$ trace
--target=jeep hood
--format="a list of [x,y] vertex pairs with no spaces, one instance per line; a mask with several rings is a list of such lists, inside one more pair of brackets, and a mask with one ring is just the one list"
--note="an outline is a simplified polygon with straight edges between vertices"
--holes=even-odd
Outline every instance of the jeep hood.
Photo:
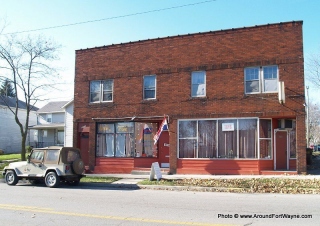
[[6,168],[17,168],[27,165],[27,161],[18,161],[20,162],[16,162],[10,163],[8,167]]

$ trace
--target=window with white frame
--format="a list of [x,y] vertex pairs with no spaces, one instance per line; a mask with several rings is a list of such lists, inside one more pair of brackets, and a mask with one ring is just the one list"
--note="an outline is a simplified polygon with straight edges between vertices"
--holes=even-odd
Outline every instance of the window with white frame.
[[[196,120],[179,120],[178,126],[179,136],[179,149],[178,153],[179,158],[255,158],[259,158],[258,127],[258,123],[259,119],[255,118],[240,118],[238,119],[218,119]],[[267,135],[262,134],[260,135],[266,139],[261,139],[261,145],[266,145],[262,147],[262,156],[269,155],[271,151],[271,138]],[[268,130],[268,123],[263,127],[266,133]]]
[[113,80],[111,79],[109,80],[99,80],[91,81],[90,84],[90,102],[112,102],[113,100]]
[[259,133],[260,151],[260,158],[264,158],[271,159],[272,157],[272,127],[271,120],[269,119],[260,119],[259,124]]
[[143,99],[155,99],[156,97],[156,76],[154,75],[147,75],[149,76],[144,76],[143,91]]
[[251,67],[245,68],[244,72],[245,74],[245,93],[258,93],[277,92],[278,90],[278,66],[265,66],[261,67]]
[[194,97],[202,97],[206,96],[206,75],[205,71],[194,71],[196,72],[192,72],[191,77],[191,96]]

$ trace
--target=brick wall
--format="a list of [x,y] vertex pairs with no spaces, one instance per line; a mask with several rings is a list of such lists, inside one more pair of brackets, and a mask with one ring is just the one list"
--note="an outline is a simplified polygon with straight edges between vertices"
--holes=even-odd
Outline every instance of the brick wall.
[[[258,26],[162,38],[127,43],[93,48],[76,51],[75,91],[74,104],[74,122],[85,122],[92,121],[92,118],[113,118],[137,116],[160,116],[165,114],[169,115],[173,126],[177,126],[176,120],[182,118],[252,117],[281,118],[289,118],[304,117],[304,85],[303,62],[302,21]],[[279,71],[279,80],[284,81],[286,89],[286,101],[284,105],[279,104],[277,94],[264,94],[244,95],[244,68],[250,66],[264,66],[266,65],[278,65]],[[89,85],[91,80],[99,80],[114,79],[114,95],[112,103],[96,104],[89,104]],[[206,98],[191,98],[191,71],[206,70]],[[156,100],[143,101],[143,76],[155,74],[157,78],[157,85]],[[176,138],[170,138],[170,146],[171,154],[176,154]],[[91,141],[90,148],[94,147],[94,137],[90,136]],[[304,132],[304,123],[296,123],[301,126]],[[299,143],[301,147],[306,144]]]

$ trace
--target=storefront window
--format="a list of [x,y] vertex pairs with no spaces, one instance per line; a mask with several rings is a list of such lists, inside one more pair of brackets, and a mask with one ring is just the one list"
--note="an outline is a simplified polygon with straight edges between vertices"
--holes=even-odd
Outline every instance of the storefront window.
[[[247,119],[239,119],[193,120],[183,120],[179,121],[179,158],[258,158],[258,128],[257,130],[258,119],[254,118],[249,118]],[[271,150],[271,137],[270,139],[270,143],[268,139],[266,142],[268,150],[267,153]],[[269,122],[271,127],[271,121]]]
[[150,123],[146,122],[142,123],[136,122],[119,122],[117,123],[101,123],[97,124],[97,137],[96,154],[97,156],[112,157],[157,157],[157,145],[158,144],[154,145],[153,138],[157,131],[157,123]]
[[242,119],[240,120],[239,121],[239,158],[257,158],[258,156],[258,152],[257,131],[257,120],[253,119]]
[[157,133],[158,128],[157,123],[141,123],[137,122],[136,124],[135,122],[135,157],[157,157],[157,144],[154,144],[153,136]]

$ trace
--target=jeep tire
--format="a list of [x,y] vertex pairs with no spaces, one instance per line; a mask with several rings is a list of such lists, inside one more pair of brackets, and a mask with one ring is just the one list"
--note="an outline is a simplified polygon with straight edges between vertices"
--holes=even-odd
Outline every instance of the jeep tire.
[[47,187],[53,188],[58,187],[60,183],[60,179],[55,172],[50,172],[46,174],[45,179],[45,183]]
[[19,179],[16,174],[14,170],[7,170],[6,174],[5,175],[5,180],[8,185],[16,185],[18,183]]

